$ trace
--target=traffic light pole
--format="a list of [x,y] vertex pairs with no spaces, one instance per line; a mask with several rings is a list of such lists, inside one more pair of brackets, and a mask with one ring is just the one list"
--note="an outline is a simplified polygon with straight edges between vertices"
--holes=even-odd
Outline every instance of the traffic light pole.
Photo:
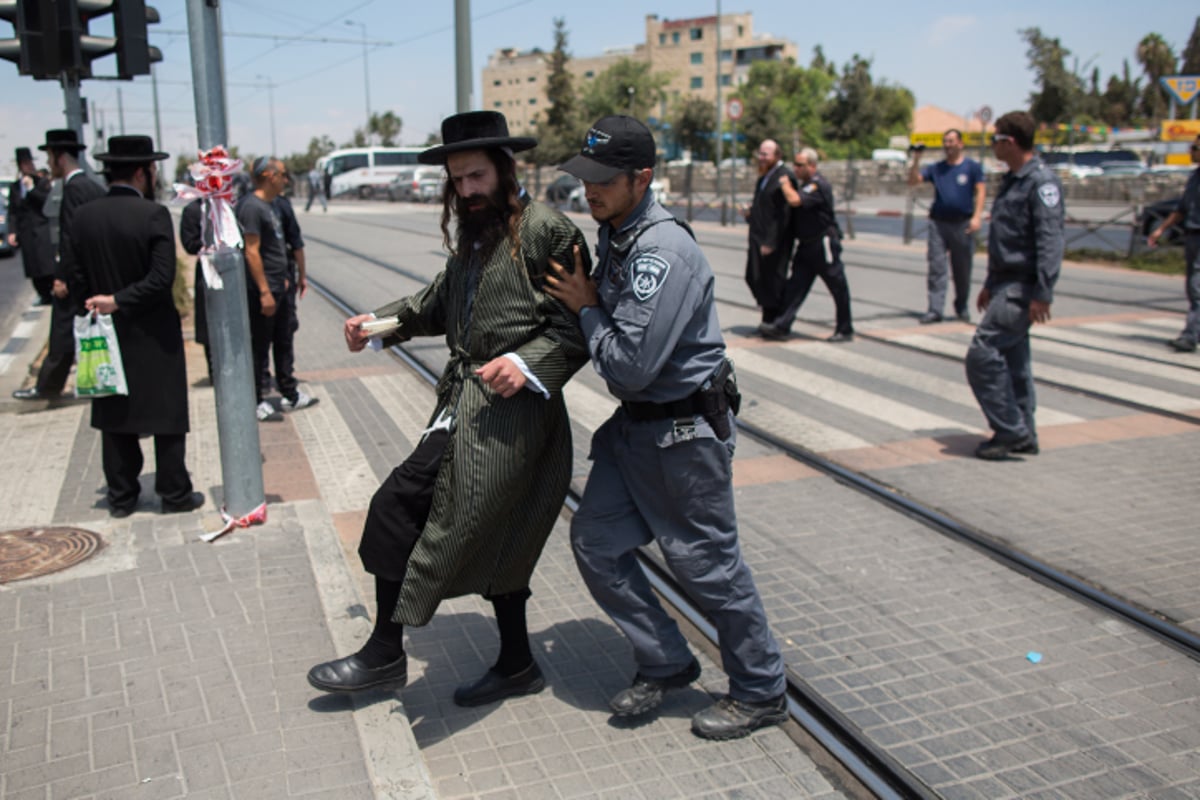
[[[204,286],[210,347],[212,352],[219,443],[226,514],[235,519],[242,519],[265,503],[258,424],[256,416],[256,377],[252,364],[245,268],[241,250],[217,243],[213,261],[224,287],[218,291]],[[203,0],[187,0],[188,25],[199,145],[204,151],[227,143],[223,72],[218,11],[216,4]]]

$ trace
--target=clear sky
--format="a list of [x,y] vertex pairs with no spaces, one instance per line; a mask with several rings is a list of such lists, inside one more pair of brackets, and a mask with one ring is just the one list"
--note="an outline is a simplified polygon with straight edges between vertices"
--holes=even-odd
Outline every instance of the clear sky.
[[[367,49],[371,111],[393,111],[403,119],[402,142],[419,145],[455,109],[453,0],[344,0],[334,3],[311,0],[222,0],[231,141],[247,154],[271,151],[271,104],[279,153],[303,151],[312,135],[326,134],[340,144],[366,116],[362,36],[379,43]],[[918,105],[933,104],[962,115],[988,104],[997,114],[1026,105],[1032,83],[1018,29],[1033,26],[1061,39],[1079,66],[1095,64],[1105,80],[1128,58],[1136,73],[1135,46],[1144,33],[1159,32],[1179,52],[1185,46],[1198,13],[1195,1],[1163,0],[1141,9],[1087,0],[1009,0],[1005,3],[963,4],[958,8],[870,0],[817,4],[780,0],[724,1],[722,12],[753,12],[755,31],[794,40],[805,64],[816,44],[839,66],[857,53],[873,59],[874,78],[901,84],[914,91]],[[717,2],[607,0],[579,5],[556,0],[471,0],[474,103],[480,105],[479,75],[489,55],[501,47],[552,49],[552,18],[565,16],[571,53],[581,56],[643,41],[645,14],[672,19],[714,15]],[[151,29],[151,42],[165,53],[158,74],[163,149],[175,154],[194,150],[196,135],[185,0],[149,0],[163,20]],[[64,126],[62,91],[58,84],[18,76],[15,64],[0,61],[0,176],[14,173],[13,148],[41,144],[44,130]],[[118,106],[123,109],[125,133],[154,133],[151,79],[142,77],[133,82],[84,81],[83,94],[103,118],[108,133],[119,133]],[[347,43],[288,42],[235,35],[324,36]],[[97,63],[96,72],[116,73],[112,57]],[[8,25],[0,21],[0,37],[11,36]],[[95,135],[89,127],[84,134],[90,147]]]

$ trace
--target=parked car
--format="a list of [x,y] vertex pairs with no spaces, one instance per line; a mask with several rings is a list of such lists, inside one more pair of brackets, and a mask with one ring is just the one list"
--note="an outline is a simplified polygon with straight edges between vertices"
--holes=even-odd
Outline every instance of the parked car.
[[421,202],[432,202],[437,200],[441,195],[445,177],[444,169],[439,166],[403,167],[388,185],[387,196],[390,201]]
[[5,181],[0,186],[0,257],[7,257],[12,256],[15,252],[15,248],[9,245],[8,239],[8,235],[10,231],[10,224],[7,217],[8,197],[8,192],[11,185],[11,181]]
[[1102,170],[1103,175],[1108,176],[1138,176],[1143,174],[1147,171],[1147,167],[1139,162],[1113,161],[1106,161],[1101,163],[1097,166]]
[[[1165,218],[1175,210],[1180,201],[1181,197],[1176,197],[1145,206],[1139,221],[1139,229],[1143,238],[1148,237],[1162,222]],[[1183,228],[1177,223],[1166,230],[1159,240],[1159,245],[1183,245]]]
[[[563,175],[556,178],[545,190],[545,199],[548,204],[558,206],[568,203],[573,193],[577,190],[581,190],[582,185],[579,179],[570,175]],[[581,210],[577,208],[573,210]]]

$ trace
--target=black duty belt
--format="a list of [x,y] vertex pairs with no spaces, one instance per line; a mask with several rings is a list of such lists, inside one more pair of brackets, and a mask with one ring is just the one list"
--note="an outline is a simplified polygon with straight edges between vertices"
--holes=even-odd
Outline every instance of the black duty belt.
[[705,413],[704,399],[698,391],[690,396],[681,400],[664,403],[658,403],[642,401],[622,401],[622,406],[629,417],[636,422],[643,422],[692,416]]

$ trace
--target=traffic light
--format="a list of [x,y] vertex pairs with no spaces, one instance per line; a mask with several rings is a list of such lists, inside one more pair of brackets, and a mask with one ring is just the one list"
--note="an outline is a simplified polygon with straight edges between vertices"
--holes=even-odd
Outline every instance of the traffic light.
[[[78,74],[79,79],[92,77],[92,61],[114,53],[117,57],[117,70],[119,79],[130,79],[135,76],[149,74],[151,64],[162,60],[161,52],[148,44],[147,24],[159,22],[159,13],[152,7],[147,7],[144,0],[58,0],[60,45],[62,49],[62,69]],[[91,22],[108,15],[112,16],[113,36],[97,36],[89,32]]]
[[0,58],[17,63],[20,74],[40,79],[58,78],[61,68],[59,57],[56,5],[54,0],[0,0],[0,18],[11,22],[14,28],[15,39],[0,39]]

